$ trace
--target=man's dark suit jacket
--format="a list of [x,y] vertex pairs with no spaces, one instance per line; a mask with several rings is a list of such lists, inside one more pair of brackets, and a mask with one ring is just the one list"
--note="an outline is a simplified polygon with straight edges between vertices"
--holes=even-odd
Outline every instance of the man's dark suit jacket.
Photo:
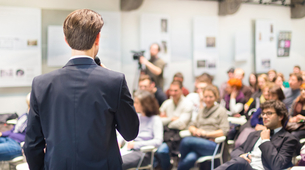
[[[139,120],[133,106],[133,101],[130,94],[123,74],[108,70],[99,66],[90,58],[76,58],[69,61],[63,68],[41,76],[35,77],[33,81],[30,103],[31,106],[29,114],[24,150],[29,166],[31,170],[94,170],[121,169],[122,162],[120,153],[117,142],[116,133],[116,128],[126,140],[133,140],[137,136],[139,128]],[[47,144],[45,154],[43,150]]]
[[[260,149],[262,153],[262,157],[261,157],[263,165],[265,169],[266,170],[280,170],[288,167],[291,162],[294,151],[295,152],[298,141],[295,137],[288,132],[284,130],[284,128],[283,127],[280,131],[273,135],[270,141],[265,142],[259,146]],[[242,154],[247,153],[252,151],[255,144],[260,137],[260,135],[261,131],[255,131],[250,134],[245,142],[240,146],[232,151],[231,155],[232,159],[239,157]]]

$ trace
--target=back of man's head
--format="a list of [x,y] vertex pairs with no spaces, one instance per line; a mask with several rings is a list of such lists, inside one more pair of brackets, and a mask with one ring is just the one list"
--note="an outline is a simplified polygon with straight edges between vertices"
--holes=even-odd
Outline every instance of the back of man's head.
[[65,37],[67,42],[72,49],[77,50],[87,50],[91,49],[104,23],[102,19],[100,14],[99,14],[94,11],[87,9],[79,9],[81,10],[76,10],[69,14],[65,20],[64,23],[63,28]]

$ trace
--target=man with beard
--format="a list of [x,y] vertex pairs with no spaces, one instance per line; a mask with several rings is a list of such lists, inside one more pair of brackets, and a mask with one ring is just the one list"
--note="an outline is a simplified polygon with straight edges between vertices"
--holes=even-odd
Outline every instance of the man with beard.
[[145,57],[141,56],[139,62],[140,60],[140,63],[145,65],[146,66],[146,70],[145,68],[144,73],[148,75],[152,78],[155,83],[155,85],[163,90],[164,80],[163,75],[163,71],[166,64],[162,59],[158,57],[158,53],[160,52],[160,46],[157,44],[155,43],[151,45],[150,49],[150,53],[151,57],[148,61]]

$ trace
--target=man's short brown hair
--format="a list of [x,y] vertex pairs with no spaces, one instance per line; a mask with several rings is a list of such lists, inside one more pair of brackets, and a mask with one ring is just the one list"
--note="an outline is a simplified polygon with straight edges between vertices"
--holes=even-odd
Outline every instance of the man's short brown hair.
[[171,84],[172,85],[178,85],[181,90],[182,88],[182,82],[177,80],[173,80]]
[[272,110],[272,108],[277,112],[275,113],[279,116],[283,116],[283,118],[281,122],[282,125],[284,125],[288,119],[288,112],[286,107],[284,103],[278,100],[268,100],[263,103],[262,103],[260,107],[262,111],[265,109],[271,108]]
[[290,77],[293,76],[295,76],[297,78],[298,82],[302,82],[303,80],[302,75],[298,73],[292,73],[291,72]]
[[176,77],[184,79],[183,74],[180,72],[179,72],[175,74],[174,77],[175,78]]
[[101,17],[101,15],[94,11],[87,9],[79,9],[81,10],[76,10],[69,14],[65,20],[64,23],[63,28],[65,37],[67,41],[67,42],[72,49],[79,50],[87,50],[91,49],[95,41],[97,36],[101,29],[104,23]]
[[151,77],[149,75],[143,74],[145,75],[140,75],[139,80],[139,82],[146,80],[149,80],[151,84],[152,80]]

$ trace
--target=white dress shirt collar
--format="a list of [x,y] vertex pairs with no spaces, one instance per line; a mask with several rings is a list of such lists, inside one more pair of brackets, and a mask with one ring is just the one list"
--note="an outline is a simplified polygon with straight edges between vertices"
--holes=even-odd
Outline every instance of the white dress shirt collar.
[[77,55],[72,57],[68,60],[71,60],[77,58],[89,58],[93,60],[93,58],[89,56],[85,55]]

